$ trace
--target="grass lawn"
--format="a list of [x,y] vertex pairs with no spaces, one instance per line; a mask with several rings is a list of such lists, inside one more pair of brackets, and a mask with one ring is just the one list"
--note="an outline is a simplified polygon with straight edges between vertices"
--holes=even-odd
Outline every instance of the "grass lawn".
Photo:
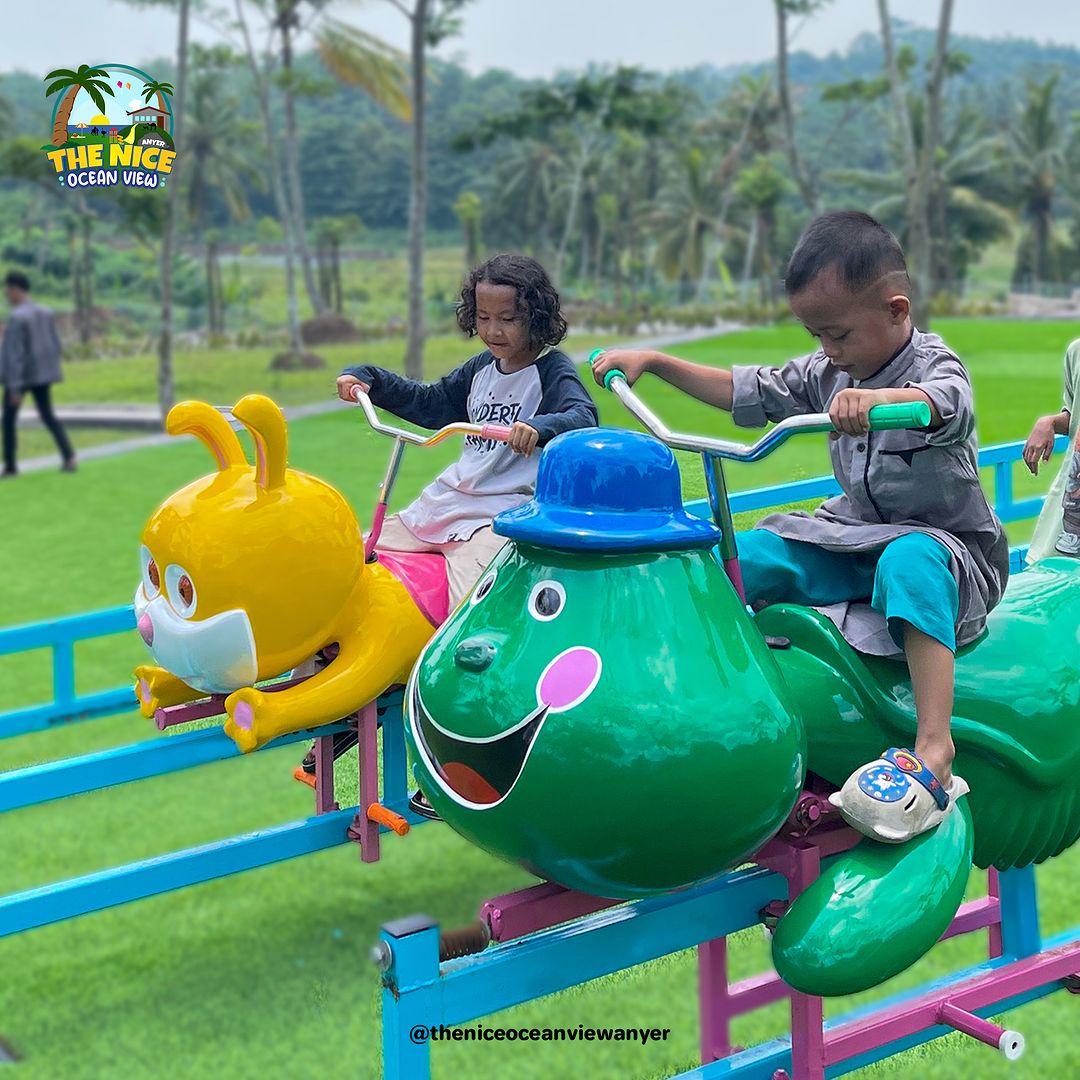
[[[301,1071],[334,1078],[379,1076],[378,983],[366,956],[381,921],[422,910],[451,927],[473,918],[482,899],[528,883],[528,875],[471,847],[441,825],[387,840],[381,865],[362,868],[351,845],[0,941],[0,1033],[24,1058],[17,1071],[24,1078],[287,1077]],[[138,531],[160,499],[209,468],[205,449],[186,441],[87,464],[74,476],[40,472],[0,486],[5,580],[0,596],[0,626],[124,603],[136,584]],[[308,814],[311,793],[287,779],[298,751],[285,749],[4,815],[0,894]],[[530,1051],[515,1045],[459,1043],[435,1048],[434,1077],[664,1076],[695,1065],[698,1031],[694,957],[688,952],[484,1020],[524,1025],[631,1024],[672,1028],[669,1042],[635,1046],[553,1044]],[[975,383],[983,444],[1024,437],[1034,416],[1054,409],[1060,399],[1061,354],[1080,324],[942,321],[939,329],[967,361]],[[957,1035],[869,1070],[878,1077],[1073,1075],[1077,999],[1061,994],[1011,1015],[1008,1022],[1028,1035],[1028,1056],[1015,1066]],[[361,429],[358,416],[345,412],[297,422],[291,428],[291,462],[339,485],[367,521],[389,446]],[[0,742],[0,770],[130,742],[153,734],[136,715],[124,715]],[[743,333],[677,350],[692,359],[773,363],[806,349],[805,335],[789,326]],[[768,462],[731,469],[732,487],[741,488],[819,474],[827,468],[823,437],[796,440]],[[1075,849],[1039,870],[1045,933],[1080,923],[1074,883],[1080,858]],[[141,654],[136,642],[125,637],[86,645],[78,654],[81,688],[115,685]],[[46,657],[0,659],[0,709],[36,700],[49,691]],[[672,427],[730,433],[729,419],[690,403],[653,380],[641,391]],[[980,958],[982,938],[948,942],[887,988],[910,986]],[[228,401],[238,375],[192,357],[184,393]],[[406,453],[396,498],[402,505],[458,448]],[[737,1023],[736,1040],[751,1043],[786,1029],[783,1008],[774,1007]],[[736,977],[764,967],[768,952],[760,933],[747,932],[732,953]],[[618,404],[609,394],[598,396],[605,423],[622,423]],[[700,494],[698,469],[684,468],[686,494]],[[1018,497],[1045,485],[1045,478],[1016,486]]]
[[[248,392],[263,392],[285,406],[324,401],[334,395],[334,380],[345,365],[367,363],[402,371],[405,351],[405,339],[391,338],[365,343],[313,346],[312,350],[325,358],[325,369],[272,373],[268,364],[278,350],[271,348],[219,348],[177,352],[174,358],[175,392],[177,400],[193,398],[229,405]],[[71,362],[64,367],[65,380],[56,387],[57,404],[156,403],[156,356],[142,354],[136,356]],[[435,379],[485,348],[478,338],[470,340],[457,333],[429,337],[425,351],[425,378]],[[561,347],[571,353],[586,352],[604,341],[596,332],[569,335]]]

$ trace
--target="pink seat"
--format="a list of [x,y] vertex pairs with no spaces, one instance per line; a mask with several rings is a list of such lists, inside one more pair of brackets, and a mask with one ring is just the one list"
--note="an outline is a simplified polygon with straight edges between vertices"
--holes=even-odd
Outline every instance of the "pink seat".
[[378,562],[402,582],[419,609],[434,627],[440,626],[446,619],[449,613],[448,585],[445,559],[439,554],[376,550]]

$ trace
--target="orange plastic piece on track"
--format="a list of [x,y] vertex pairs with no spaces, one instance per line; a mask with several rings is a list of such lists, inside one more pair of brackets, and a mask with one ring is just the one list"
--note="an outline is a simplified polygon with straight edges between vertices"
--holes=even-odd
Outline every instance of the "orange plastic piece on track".
[[297,766],[293,772],[293,778],[298,781],[308,786],[314,790],[316,786],[316,779],[314,775],[306,772],[302,766]]
[[410,830],[410,824],[404,817],[390,810],[378,803],[372,803],[368,807],[366,812],[368,819],[385,826],[400,836],[406,835]]

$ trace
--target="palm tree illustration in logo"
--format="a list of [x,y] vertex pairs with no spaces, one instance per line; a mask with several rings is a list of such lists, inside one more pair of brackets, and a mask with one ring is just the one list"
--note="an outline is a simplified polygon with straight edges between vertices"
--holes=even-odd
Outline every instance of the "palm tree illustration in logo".
[[114,97],[114,92],[108,81],[109,76],[107,69],[81,64],[77,70],[65,69],[56,69],[45,75],[45,81],[54,80],[46,89],[46,98],[58,92],[64,92],[55,116],[52,140],[54,146],[63,146],[68,138],[68,123],[75,100],[80,90],[85,90],[101,111],[105,112],[104,93]]
[[151,97],[156,95],[158,112],[162,117],[164,127],[164,117],[169,116],[169,132],[171,136],[171,114],[166,111],[163,95],[173,96],[174,92],[173,84],[166,82],[151,81],[144,84],[142,95],[144,102],[149,106]]

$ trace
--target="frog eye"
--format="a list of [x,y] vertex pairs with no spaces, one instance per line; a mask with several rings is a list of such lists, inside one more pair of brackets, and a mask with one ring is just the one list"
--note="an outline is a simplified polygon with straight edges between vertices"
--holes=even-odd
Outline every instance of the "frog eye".
[[470,600],[470,604],[474,605],[480,602],[489,594],[495,583],[497,576],[496,571],[491,571],[481,579]]
[[540,621],[550,621],[557,617],[565,605],[566,597],[565,589],[559,582],[552,580],[543,580],[533,587],[528,600],[528,611],[530,615]]
[[169,602],[175,611],[183,618],[189,618],[194,614],[197,603],[197,598],[194,586],[190,575],[179,565],[173,564],[166,569],[165,576],[166,591]]
[[152,600],[159,594],[161,583],[159,569],[156,562],[147,547],[143,545],[140,549],[141,578],[144,597],[148,601]]

